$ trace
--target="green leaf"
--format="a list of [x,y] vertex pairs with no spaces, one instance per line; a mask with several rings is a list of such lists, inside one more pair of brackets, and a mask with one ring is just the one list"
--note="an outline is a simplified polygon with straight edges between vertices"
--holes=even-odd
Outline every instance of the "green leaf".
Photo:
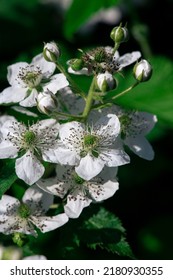
[[85,1],[77,0],[73,0],[73,1],[70,7],[67,11],[65,18],[64,27],[64,32],[65,36],[69,39],[73,39],[72,38],[74,34],[80,27],[83,24],[96,12],[101,9],[106,8],[117,5],[119,2],[119,0],[103,0],[95,1],[91,0]]
[[13,159],[9,160],[5,160],[1,162],[2,166],[0,172],[0,198],[1,198],[3,194],[7,191],[16,180],[17,178],[17,176],[15,172],[15,160],[11,160]]
[[95,249],[99,247],[108,251],[109,252],[114,253],[120,256],[134,258],[133,254],[130,247],[125,238],[125,230],[121,223],[120,219],[113,214],[103,208],[101,208],[98,212],[98,213],[92,216],[89,220],[84,223],[83,232],[83,239],[79,236],[78,236],[81,241],[84,239],[87,244],[87,246],[91,248],[91,249]]
[[[124,106],[128,108],[135,109],[152,113],[157,115],[158,119],[163,122],[168,126],[173,127],[173,81],[172,77],[173,69],[173,62],[167,58],[159,56],[155,56],[150,61],[153,68],[153,75],[149,81],[140,84],[135,88],[131,91],[120,98],[116,99],[116,104]],[[119,87],[117,93],[127,88],[135,82],[134,78],[132,77],[132,73],[125,73],[125,78],[119,77]]]

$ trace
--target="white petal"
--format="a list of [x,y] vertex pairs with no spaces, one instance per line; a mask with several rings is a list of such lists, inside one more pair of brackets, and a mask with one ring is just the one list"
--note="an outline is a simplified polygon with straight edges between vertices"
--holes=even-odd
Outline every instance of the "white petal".
[[34,225],[35,224],[43,233],[51,231],[60,227],[69,221],[68,216],[64,213],[54,216],[48,217],[47,216],[39,217],[32,216],[31,219]]
[[44,173],[44,169],[45,170],[43,166],[37,158],[29,152],[26,153],[26,154],[16,160],[16,164],[15,169],[16,167],[16,173],[18,177],[24,181],[29,185],[31,185],[33,184],[41,178]]
[[89,155],[90,154],[86,154],[88,155],[83,158],[82,158],[78,166],[76,167],[75,168],[76,173],[82,178],[86,180],[89,180],[94,177],[98,174],[100,173],[104,166],[104,162],[100,159],[100,157],[97,158]]
[[57,75],[53,75],[50,80],[47,84],[43,85],[43,91],[51,90],[50,91],[55,94],[57,91],[69,85],[69,83],[66,78],[64,74],[55,74]]
[[104,161],[105,165],[110,166],[108,167],[113,167],[120,166],[126,164],[130,162],[130,158],[129,157],[123,150],[117,149],[101,149],[100,158]]
[[105,136],[105,138],[111,137],[116,138],[118,135],[120,131],[120,124],[119,120],[117,116],[113,114],[109,114],[106,116],[102,117],[95,123],[94,128],[95,129],[97,130],[97,134],[103,136]]
[[81,139],[83,136],[85,131],[84,128],[83,124],[80,123],[75,121],[73,121],[68,123],[67,123],[60,126],[59,133],[60,138],[63,143],[69,147],[73,147],[76,148],[81,147]]
[[52,151],[51,153],[48,151],[44,151],[44,155],[43,159],[52,162],[64,164],[71,165],[71,166],[76,165],[79,163],[80,157],[76,152],[74,149],[74,151],[69,149],[67,149],[64,147],[58,147],[58,149],[54,150],[54,155]]
[[92,200],[86,197],[79,195],[81,194],[75,195],[77,194],[71,194],[73,195],[68,195],[67,199],[67,203],[64,207],[64,210],[68,217],[71,218],[78,218],[80,215],[84,207],[85,207],[89,206],[92,201]]
[[53,202],[53,195],[47,193],[36,186],[31,186],[33,187],[30,187],[26,190],[22,199],[22,201],[28,205],[32,212],[32,214],[37,214],[37,212],[45,213],[47,212],[50,206]]
[[18,106],[12,106],[11,109],[13,109],[13,110],[26,115],[28,116],[37,117],[39,116],[37,114],[30,111],[25,108]]
[[26,107],[32,107],[37,105],[37,101],[38,93],[36,89],[33,89],[31,93],[30,93],[28,97],[27,97],[19,103],[21,106]]
[[141,57],[141,53],[139,51],[135,51],[131,53],[128,53],[122,56],[118,59],[118,63],[120,63],[120,69],[125,67],[135,62]]
[[125,139],[124,143],[136,154],[140,157],[147,160],[153,160],[154,156],[154,152],[152,147],[148,141],[144,136],[138,135],[140,136],[138,136],[134,138],[130,137]]
[[57,130],[57,133],[55,134],[58,134],[58,132],[60,125],[55,119],[44,119],[46,120],[42,120],[31,126],[31,130],[33,128],[34,130],[34,127],[37,131],[38,136],[39,134],[43,133],[44,130],[49,128],[53,128]]
[[11,209],[13,208],[14,209],[13,214],[15,213],[15,210],[16,212],[20,204],[19,200],[11,196],[7,195],[3,195],[1,199],[0,200],[0,214],[6,214],[10,216],[12,214],[9,210],[11,207]]
[[[11,234],[15,232],[23,233],[26,234],[30,234],[34,236],[37,236],[37,234],[34,229],[33,225],[25,219],[23,219],[16,215],[17,216],[12,216],[10,217],[3,215],[3,220],[2,224],[0,223],[0,232],[3,232],[5,234]],[[0,214],[0,221],[2,216]]]
[[19,86],[18,81],[19,81],[18,76],[19,72],[21,68],[26,68],[29,64],[25,62],[20,62],[16,63],[12,65],[8,66],[7,70],[8,69],[7,79],[10,84],[10,85],[15,86],[19,87],[17,86]]
[[71,187],[71,179],[72,167],[60,165],[58,164],[57,163],[56,170],[57,175],[53,177],[45,179],[42,179],[40,180],[36,183],[38,187],[39,187],[45,191],[47,191],[47,192],[60,197],[63,198],[68,191]]
[[3,140],[5,141],[0,142],[0,159],[10,158],[14,158],[16,157],[18,153],[18,150],[15,145],[14,147],[10,141]]
[[116,178],[117,168],[108,167],[104,167],[103,171],[99,174],[98,178],[102,179],[102,183],[100,185],[100,182],[94,184],[91,182],[89,186],[89,191],[91,195],[95,200],[96,201],[102,201],[114,195],[114,193],[118,190],[119,184]]
[[45,78],[47,78],[51,76],[54,72],[56,68],[56,67],[55,63],[49,62],[45,60],[42,53],[40,54],[39,54],[32,59],[31,65],[39,66],[44,77]]
[[[55,163],[60,163],[59,158],[59,157],[54,149],[50,149],[48,150],[42,149],[42,159],[45,161]],[[59,156],[59,153],[58,154]]]
[[7,87],[7,88],[3,90],[0,94],[0,104],[4,104],[17,103],[24,99],[26,97],[27,93],[27,89],[25,88],[11,87]]
[[[136,133],[137,131],[139,135],[140,134],[145,135],[151,131],[155,125],[157,121],[157,117],[155,115],[145,112],[134,112],[136,113],[132,113],[132,118],[134,115],[134,119],[133,118],[132,121],[132,126],[134,130],[136,127]],[[134,126],[133,124],[133,120],[134,120]]]
[[12,116],[8,115],[7,115],[4,115],[0,116],[0,129],[6,121],[10,121],[13,122],[17,120]]
[[25,131],[26,131],[26,126],[23,124],[14,119],[14,121],[12,118],[11,120],[7,120],[2,126],[1,128],[1,132],[3,135],[3,137],[8,139],[8,135],[10,132],[10,136],[14,136],[16,139],[16,135],[18,136]]

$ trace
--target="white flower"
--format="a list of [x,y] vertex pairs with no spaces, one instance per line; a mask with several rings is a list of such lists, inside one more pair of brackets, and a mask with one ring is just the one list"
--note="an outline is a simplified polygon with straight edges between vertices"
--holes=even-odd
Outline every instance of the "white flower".
[[152,147],[151,145],[145,136],[152,130],[155,125],[157,121],[157,117],[154,115],[146,112],[130,111],[125,111],[123,109],[119,115],[119,117],[121,124],[121,133],[124,144],[128,146],[132,151],[140,157],[145,159],[148,160],[153,160],[154,156],[154,152]]
[[53,196],[43,191],[39,188],[35,187],[31,187],[26,190],[21,202],[17,199],[11,196],[7,195],[3,195],[0,201],[0,232],[8,235],[16,232],[25,234],[29,234],[37,237],[37,233],[34,226],[38,228],[44,233],[55,229],[65,224],[68,220],[67,214],[63,213],[59,214],[55,216],[46,216],[46,212],[48,211],[50,206],[53,202]]
[[57,74],[53,75],[56,66],[53,62],[48,62],[44,59],[42,53],[33,58],[31,64],[24,62],[19,62],[12,65],[8,67],[8,71],[7,78],[10,86],[3,90],[0,94],[0,104],[18,103],[22,106],[27,107],[31,107],[36,106],[37,98],[39,92],[44,92],[48,89],[55,94],[58,90],[66,86],[69,84],[66,78],[63,74]]
[[57,175],[55,177],[42,180],[42,179],[37,182],[37,185],[45,191],[54,195],[58,196],[62,198],[67,197],[67,202],[64,208],[66,214],[71,218],[77,218],[81,213],[84,207],[89,206],[91,202],[100,202],[107,199],[112,196],[117,190],[119,185],[116,179],[117,168],[111,168],[105,167],[100,174],[96,177],[89,181],[85,180],[78,176],[74,168],[75,167],[57,165],[56,170]]
[[1,128],[2,140],[0,144],[0,159],[11,158],[16,158],[20,151],[19,157],[16,161],[15,167],[17,176],[28,184],[31,185],[41,178],[44,172],[44,167],[40,161],[41,159],[49,161],[48,158],[50,158],[50,161],[57,162],[53,154],[54,148],[55,150],[57,146],[57,142],[56,138],[58,133],[59,124],[55,120],[51,119],[48,119],[37,122],[29,127],[27,127],[23,124],[16,121],[7,120]]
[[117,145],[119,144],[116,140],[119,134],[120,130],[120,124],[118,118],[114,115],[111,114],[101,118],[96,124],[91,126],[80,123],[75,121],[64,124],[60,126],[59,133],[60,140],[59,142],[59,146],[55,152],[57,158],[61,164],[76,165],[75,170],[77,174],[85,180],[89,180],[99,174],[105,165],[111,167],[119,166],[124,164],[129,163],[129,157],[122,148]]
[[121,57],[118,51],[117,50],[114,55],[113,51],[113,48],[108,46],[106,47],[99,47],[86,53],[82,53],[82,55],[81,59],[82,59],[84,63],[84,67],[80,70],[76,71],[72,69],[71,64],[72,62],[73,64],[73,59],[68,61],[67,60],[68,68],[68,72],[73,74],[82,75],[91,75],[96,73],[97,74],[105,72],[110,72],[108,73],[114,74],[120,71],[125,67],[135,62],[141,57],[141,53],[139,51],[135,51],[131,53],[127,53],[122,56]]
[[[151,114],[147,112],[143,112],[131,110],[126,110],[116,105],[114,105],[109,108],[105,108],[101,110],[100,111],[100,115],[104,114],[108,114],[115,113],[118,117],[120,121],[121,125],[121,138],[124,144],[128,146],[132,151],[140,157],[145,159],[148,160],[152,160],[154,157],[154,152],[152,147],[148,140],[147,141],[146,135],[152,130],[155,125],[157,121],[157,119],[156,115]],[[92,115],[93,118],[96,119],[97,115],[93,114]]]

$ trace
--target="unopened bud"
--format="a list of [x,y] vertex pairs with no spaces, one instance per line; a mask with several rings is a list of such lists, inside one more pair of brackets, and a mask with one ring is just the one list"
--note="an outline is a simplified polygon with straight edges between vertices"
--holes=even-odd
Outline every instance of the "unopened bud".
[[40,93],[38,96],[37,103],[37,107],[40,112],[44,114],[49,115],[54,111],[57,110],[58,106],[58,102],[56,97],[52,92],[48,90],[47,92]]
[[71,67],[74,71],[78,71],[81,70],[84,66],[84,61],[81,59],[75,58],[77,59],[73,59],[70,61],[70,65]]
[[51,43],[46,43],[44,46],[43,51],[43,55],[45,59],[46,60],[50,62],[57,62],[57,59],[59,59],[61,52],[60,54],[60,50],[59,48],[55,42],[49,42]]
[[122,27],[121,25],[117,27],[115,27],[113,28],[110,34],[111,39],[116,43],[120,44],[120,43],[128,41],[129,37],[129,33],[127,28],[126,27]]
[[140,82],[144,82],[149,80],[151,78],[152,74],[152,68],[150,64],[147,60],[144,59],[140,61],[141,62],[136,63],[133,69],[133,73],[136,80]]
[[98,74],[96,80],[98,88],[100,91],[105,92],[115,89],[117,85],[116,81],[112,74],[108,73],[110,72],[104,72],[106,73]]

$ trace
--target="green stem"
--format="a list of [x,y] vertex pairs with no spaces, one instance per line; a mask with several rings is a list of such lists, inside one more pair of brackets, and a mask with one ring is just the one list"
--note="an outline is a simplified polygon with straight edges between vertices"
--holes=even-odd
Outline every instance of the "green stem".
[[113,56],[118,49],[120,45],[120,43],[115,43],[113,50]]
[[72,87],[76,90],[77,93],[81,95],[81,98],[82,96],[85,100],[86,98],[85,93],[78,87],[71,77],[65,70],[62,66],[63,65],[60,65],[57,61],[56,65],[58,70],[64,74],[70,83]]
[[84,110],[82,116],[85,120],[86,119],[91,109],[93,101],[93,97],[95,90],[95,78],[94,76],[89,90],[88,95],[86,99],[86,102]]
[[51,116],[54,118],[56,118],[60,116],[62,116],[68,118],[72,118],[78,120],[79,119],[83,119],[83,116],[81,115],[75,115],[59,112],[54,112]]
[[111,98],[114,100],[122,96],[133,89],[134,88],[140,83],[138,81],[136,82],[131,86],[125,90],[118,94]]

